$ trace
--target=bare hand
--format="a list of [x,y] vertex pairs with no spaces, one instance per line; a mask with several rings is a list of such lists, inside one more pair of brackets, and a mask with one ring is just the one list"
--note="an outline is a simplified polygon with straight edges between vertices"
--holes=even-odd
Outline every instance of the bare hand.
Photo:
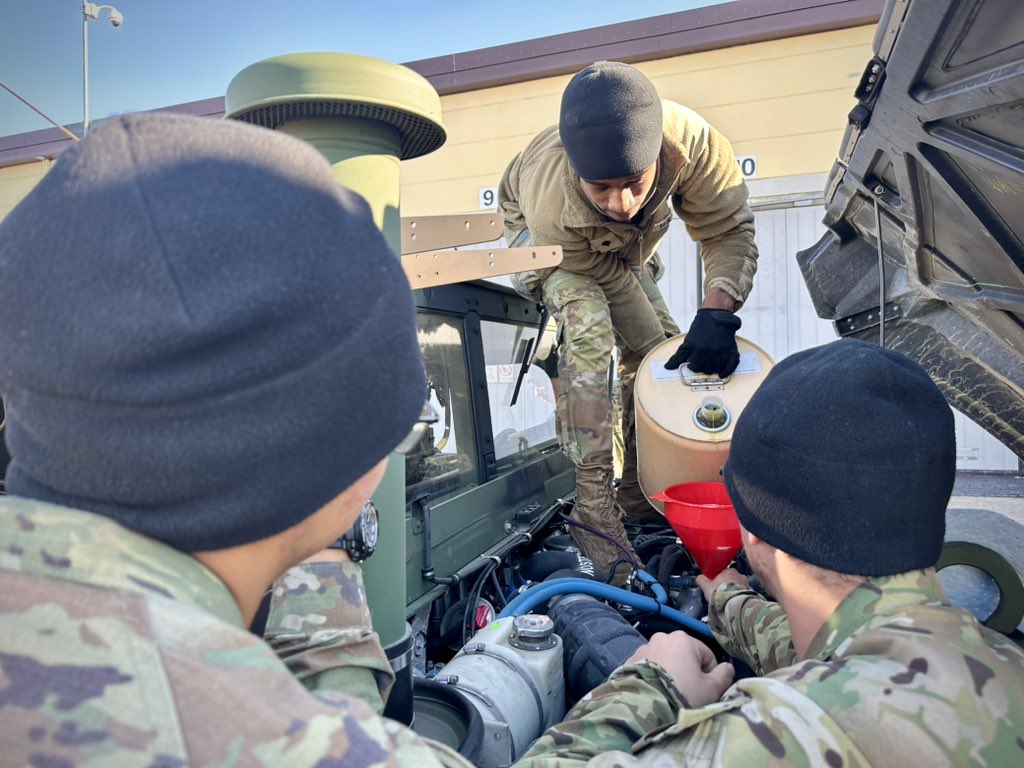
[[736,312],[736,301],[721,288],[711,288],[705,295],[700,308],[714,308],[725,309],[732,312]]
[[718,663],[710,649],[701,642],[681,631],[654,634],[646,646],[640,648],[628,659],[627,663],[646,660],[656,663],[670,675],[676,685],[686,697],[691,707],[700,707],[717,701],[733,682],[735,671],[730,663]]
[[702,575],[696,576],[696,583],[701,589],[704,594],[705,598],[710,605],[713,593],[719,585],[727,583],[734,583],[745,587],[749,587],[749,579],[734,568],[726,568],[713,579],[709,579]]

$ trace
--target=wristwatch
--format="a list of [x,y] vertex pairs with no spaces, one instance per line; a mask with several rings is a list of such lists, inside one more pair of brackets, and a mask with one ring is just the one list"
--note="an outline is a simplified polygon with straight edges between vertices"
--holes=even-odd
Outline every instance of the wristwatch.
[[352,561],[358,562],[364,561],[374,553],[377,544],[379,533],[379,523],[378,512],[372,501],[367,501],[353,526],[337,540],[327,547],[333,549],[340,549],[346,551]]

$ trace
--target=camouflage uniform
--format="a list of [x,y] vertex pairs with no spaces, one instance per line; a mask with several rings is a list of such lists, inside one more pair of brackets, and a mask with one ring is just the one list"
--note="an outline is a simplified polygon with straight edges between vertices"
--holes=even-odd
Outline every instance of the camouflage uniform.
[[692,710],[656,665],[644,663],[624,667],[582,700],[563,722],[549,730],[516,765],[555,766],[763,766],[1007,766],[1024,764],[1024,652],[1008,639],[979,625],[967,611],[949,608],[932,569],[867,580],[844,600],[811,642],[805,661],[795,661],[789,626],[781,607],[738,585],[722,585],[714,595],[709,618],[715,635],[729,652],[765,676],[738,680],[716,704]]
[[[620,349],[625,455],[620,499],[628,512],[651,510],[636,481],[632,387],[634,375],[645,354],[667,337],[680,333],[655,283],[662,268],[655,249],[671,223],[673,209],[684,221],[692,238],[701,242],[706,274],[705,289],[721,288],[741,306],[751,289],[757,254],[746,188],[729,142],[695,112],[663,99],[663,142],[656,181],[636,222],[615,222],[600,213],[584,194],[565,157],[556,125],[540,133],[507,167],[497,191],[507,241],[513,243],[528,230],[531,243],[561,245],[564,259],[559,268],[516,274],[512,282],[520,294],[546,304],[559,325],[559,442],[577,470],[577,518],[625,542],[620,509],[613,503],[612,414],[607,378],[614,345]],[[585,553],[605,569],[621,554],[615,546],[593,535],[574,531]]]
[[[609,369],[615,346],[620,350],[619,372],[625,443],[622,485],[640,490],[637,482],[633,395],[635,376],[644,355],[627,347],[612,326],[606,295],[593,278],[562,269],[556,269],[543,279],[537,272],[519,273],[512,278],[518,291],[542,299],[557,322],[559,340],[558,371],[559,386],[556,410],[557,435],[562,449],[575,466],[578,496],[574,516],[583,522],[613,536],[635,556],[623,528],[621,507],[607,503],[613,498],[613,409],[609,389]],[[656,258],[635,272],[647,298],[657,313],[666,336],[678,335],[679,331],[657,286],[661,263]],[[603,569],[625,554],[610,542],[583,529],[573,528],[572,533],[582,550]]]
[[393,677],[370,623],[359,566],[324,563],[294,568],[275,584],[267,635],[274,648],[247,632],[235,601],[222,582],[194,558],[94,514],[18,498],[0,497],[0,739],[3,765],[64,766],[309,765],[468,766],[457,754],[377,715]]

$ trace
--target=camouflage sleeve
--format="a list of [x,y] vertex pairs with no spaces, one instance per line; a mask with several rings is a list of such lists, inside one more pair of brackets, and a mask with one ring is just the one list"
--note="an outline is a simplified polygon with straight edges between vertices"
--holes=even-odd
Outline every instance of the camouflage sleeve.
[[361,568],[353,563],[320,562],[293,567],[274,583],[269,614],[264,637],[293,674],[313,693],[339,691],[363,700],[380,713],[394,679],[392,670],[372,626],[370,614],[366,601]]
[[791,768],[812,768],[820,766],[865,766],[872,765],[851,740],[842,725],[832,718],[829,713],[785,683],[770,678],[752,677],[739,681],[720,701],[701,708],[682,710],[674,723],[650,733],[634,744],[633,755],[619,755],[613,762],[593,761],[591,768],[647,766],[662,768],[682,768],[686,766],[787,766]]
[[738,310],[746,299],[752,287],[757,265],[758,251],[754,238],[754,216],[747,202],[749,193],[730,142],[712,126],[693,113],[690,123],[701,127],[688,134],[689,172],[673,196],[673,206],[684,222],[692,239],[700,243],[705,270],[705,291],[715,287],[722,289],[736,300]]
[[796,660],[796,653],[793,647],[789,622],[781,606],[774,602],[767,600],[755,591],[736,584],[721,584],[712,596],[708,621],[716,639],[732,657],[742,660],[759,676],[793,664]]
[[504,234],[507,243],[511,244],[521,231],[529,227],[521,208],[518,193],[518,170],[521,157],[521,153],[515,156],[506,168],[499,183],[497,198],[498,207],[502,215]]
[[562,722],[552,727],[515,763],[516,767],[552,768],[586,764],[596,756],[612,752],[630,753],[633,744],[645,734],[675,721],[680,710],[686,708],[688,704],[667,673],[654,663],[645,661],[624,666],[612,673],[608,681],[596,688],[581,699]]

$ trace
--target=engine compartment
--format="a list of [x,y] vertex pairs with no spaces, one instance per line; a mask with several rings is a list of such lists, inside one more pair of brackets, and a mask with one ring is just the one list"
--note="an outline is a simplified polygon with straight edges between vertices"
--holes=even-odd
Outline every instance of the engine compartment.
[[[531,302],[493,282],[482,281],[417,290],[419,334],[429,386],[428,401],[439,417],[374,497],[378,506],[399,495],[405,506],[405,616],[412,639],[404,689],[397,685],[385,712],[426,735],[448,743],[480,766],[506,765],[519,757],[547,726],[559,721],[578,699],[603,681],[655,632],[684,629],[717,648],[703,619],[708,609],[695,579],[701,570],[667,521],[626,526],[638,558],[623,589],[610,585],[610,576],[584,557],[572,539],[575,474],[556,441],[557,368],[552,363],[556,326]],[[377,610],[381,577],[392,584],[403,575],[377,554],[364,564],[372,609]],[[531,622],[531,630],[554,640],[530,639],[514,623]],[[749,573],[741,554],[736,566]],[[386,577],[373,569],[391,566]]]
[[[723,661],[728,656],[716,645],[704,621],[708,607],[694,579],[701,571],[669,525],[628,526],[631,540],[646,569],[634,569],[625,587],[619,588],[577,550],[570,535],[572,495],[538,511],[535,527],[512,534],[505,553],[482,556],[476,568],[410,619],[414,633],[413,728],[423,735],[443,740],[479,766],[504,766],[520,757],[545,728],[559,721],[580,698],[602,682],[656,632],[687,631],[712,646]],[[461,697],[469,707],[456,708],[438,703],[440,686],[448,697]],[[530,638],[531,632],[550,639],[550,646]],[[741,555],[735,565],[743,572],[750,573]],[[480,728],[483,738],[474,735]]]

